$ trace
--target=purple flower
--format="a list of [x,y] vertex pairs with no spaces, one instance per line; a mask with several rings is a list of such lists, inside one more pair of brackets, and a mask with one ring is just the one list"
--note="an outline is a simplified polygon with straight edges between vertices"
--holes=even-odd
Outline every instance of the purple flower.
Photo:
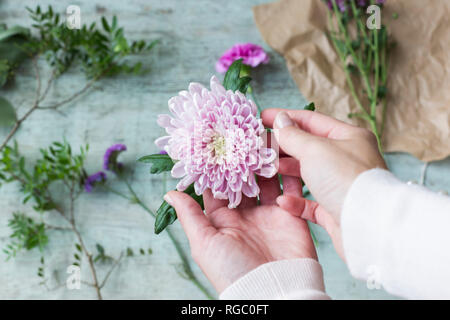
[[127,148],[124,144],[115,144],[107,149],[104,155],[104,158],[103,169],[111,171],[116,172],[121,169],[122,165],[122,163],[117,162],[117,159],[120,153],[128,149]]
[[[326,0],[328,7],[330,10],[334,10],[333,2],[334,3],[335,2],[338,8],[341,12],[346,12],[347,8],[351,7],[351,1],[357,2],[356,3],[358,7],[364,8],[368,6],[372,2],[369,0]],[[379,5],[384,4],[386,0],[376,0],[375,3]]]
[[269,62],[269,57],[262,47],[255,44],[249,43],[238,43],[226,51],[221,57],[216,64],[216,71],[220,73],[225,73],[234,61],[243,58],[243,64],[248,65],[252,67],[256,67],[262,63],[265,64]]
[[89,193],[92,192],[94,186],[98,183],[102,183],[106,181],[106,174],[102,171],[95,173],[87,177],[84,184],[85,190],[85,191]]
[[158,153],[162,155],[166,154],[168,153],[164,150],[162,150]]
[[359,7],[365,7],[366,5],[366,0],[358,0],[358,3],[357,3]]
[[341,12],[345,12],[347,7],[347,3],[346,5],[347,0],[328,0],[327,3],[330,10],[334,10],[334,7],[333,2],[336,2],[336,4],[338,8]]
[[171,115],[163,114],[158,116],[158,125],[165,128],[168,135],[155,140],[156,145],[161,149],[167,151],[169,155],[176,163],[171,172],[173,178],[182,178],[177,185],[178,191],[183,191],[194,182],[196,195],[201,195],[207,188],[211,189],[213,196],[217,199],[229,199],[229,208],[234,208],[240,204],[243,195],[250,197],[256,197],[260,191],[254,174],[268,178],[273,177],[277,171],[274,162],[276,158],[276,152],[271,148],[265,147],[262,135],[266,132],[261,119],[257,119],[257,107],[253,101],[248,99],[239,91],[225,90],[216,77],[212,77],[210,83],[210,90],[198,83],[191,83],[187,91],[181,91],[178,96],[172,97],[168,102]]

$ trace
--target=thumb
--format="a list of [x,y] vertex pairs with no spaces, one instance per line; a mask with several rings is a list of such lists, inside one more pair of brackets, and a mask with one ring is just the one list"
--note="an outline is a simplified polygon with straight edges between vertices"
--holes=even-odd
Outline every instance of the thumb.
[[191,246],[191,248],[201,244],[208,231],[217,231],[211,224],[209,220],[203,212],[199,204],[191,197],[184,192],[170,191],[164,197],[165,201],[175,208],[177,215],[188,238]]
[[278,113],[274,121],[274,134],[277,141],[282,150],[289,155],[299,160],[302,152],[306,143],[318,138],[300,129],[297,125],[289,116],[286,112],[283,111]]

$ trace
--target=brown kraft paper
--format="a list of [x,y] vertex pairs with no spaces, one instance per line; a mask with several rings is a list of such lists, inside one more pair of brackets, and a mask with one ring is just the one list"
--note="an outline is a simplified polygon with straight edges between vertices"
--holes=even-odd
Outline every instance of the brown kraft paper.
[[[388,105],[383,142],[384,150],[388,152],[407,152],[424,161],[436,161],[450,156],[450,0],[387,0],[382,13],[382,23],[387,25],[390,36],[396,43],[390,54],[388,70]],[[284,57],[291,75],[304,96],[309,100],[316,103],[318,111],[350,123],[362,125],[365,123],[347,117],[348,113],[358,111],[348,88],[342,66],[330,40],[325,33],[328,29],[327,20],[327,6],[321,0],[281,0],[254,7],[254,15],[257,26],[266,42]],[[393,13],[398,13],[398,19],[393,18]],[[361,85],[355,80],[356,86]]]

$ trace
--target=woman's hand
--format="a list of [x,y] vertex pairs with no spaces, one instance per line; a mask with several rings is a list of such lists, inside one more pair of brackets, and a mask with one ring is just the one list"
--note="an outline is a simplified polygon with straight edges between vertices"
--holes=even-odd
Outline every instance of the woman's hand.
[[[204,214],[199,205],[185,193],[172,191],[163,198],[176,209],[178,217],[189,240],[192,256],[219,293],[241,277],[261,265],[268,262],[287,259],[304,258],[310,258],[317,259],[316,253],[306,221],[290,214],[276,205],[276,199],[280,194],[280,188],[278,177],[267,179],[259,177],[260,195],[260,205],[257,205],[256,199],[244,197],[238,209],[227,209],[227,201],[214,199],[210,191],[206,191],[203,196],[206,214]],[[301,185],[298,178],[283,176],[284,193],[296,198],[301,197]]]
[[265,125],[274,128],[274,134],[282,150],[291,157],[280,158],[279,165],[279,173],[302,178],[317,202],[307,200],[303,198],[285,195],[276,200],[279,205],[293,214],[323,226],[330,235],[339,254],[344,258],[341,241],[340,216],[346,195],[350,187],[359,174],[373,168],[387,168],[383,158],[379,152],[375,136],[368,130],[353,126],[316,112],[302,110],[298,111],[277,109],[268,109],[263,111],[262,118]]

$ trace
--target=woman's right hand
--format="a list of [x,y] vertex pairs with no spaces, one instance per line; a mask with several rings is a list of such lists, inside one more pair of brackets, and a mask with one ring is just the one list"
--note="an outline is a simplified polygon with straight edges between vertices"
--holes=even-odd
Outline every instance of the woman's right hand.
[[341,241],[340,218],[344,200],[350,187],[360,173],[375,168],[387,168],[383,158],[378,149],[376,138],[371,132],[365,129],[350,125],[335,119],[316,112],[301,110],[296,111],[284,109],[267,109],[262,112],[262,118],[265,125],[274,129],[275,137],[282,151],[291,157],[279,159],[279,174],[301,177],[317,202],[290,196],[281,196],[276,200],[280,206],[293,214],[318,224],[325,228],[330,235],[337,250],[341,257],[344,258]]

